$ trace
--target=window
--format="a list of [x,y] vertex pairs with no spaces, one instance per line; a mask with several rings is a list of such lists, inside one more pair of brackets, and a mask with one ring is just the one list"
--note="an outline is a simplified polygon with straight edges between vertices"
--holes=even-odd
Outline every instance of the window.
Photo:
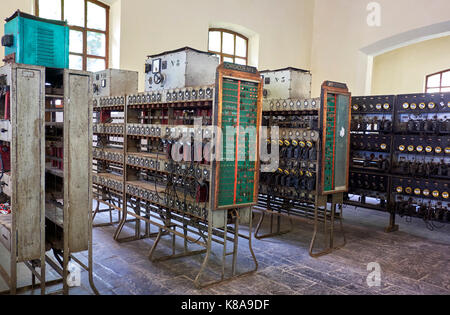
[[77,70],[85,70],[94,72],[103,70],[108,68],[109,50],[109,6],[106,5],[96,0],[35,0],[36,16],[44,18],[60,20],[67,20],[70,28],[69,43],[69,68]]
[[450,92],[450,69],[443,71],[429,75],[426,78],[426,93],[439,93]]
[[209,52],[215,53],[219,57],[221,62],[229,62],[238,64],[247,65],[248,63],[248,39],[240,34],[228,30],[222,29],[209,29],[209,37],[208,48]]

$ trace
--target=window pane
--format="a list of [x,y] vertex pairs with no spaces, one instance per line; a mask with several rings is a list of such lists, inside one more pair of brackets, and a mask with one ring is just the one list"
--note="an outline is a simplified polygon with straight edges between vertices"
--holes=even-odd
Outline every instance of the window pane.
[[442,87],[441,92],[445,93],[450,92],[450,88],[443,88]]
[[236,56],[243,57],[247,57],[247,44],[245,39],[238,36],[236,36]]
[[449,71],[442,73],[442,86],[450,86],[450,71]]
[[440,92],[440,88],[429,88],[427,91],[427,93],[438,93]]
[[440,80],[441,76],[442,75],[438,74],[430,77],[428,77],[428,82],[427,86],[430,88],[431,87],[439,87],[440,85]]
[[105,61],[104,59],[100,59],[88,58],[87,61],[87,71],[96,72],[100,71],[105,70],[106,66],[105,65]]
[[209,50],[212,51],[220,52],[221,38],[221,33],[218,31],[210,31],[209,34]]
[[235,63],[238,64],[242,65],[246,65],[246,60],[241,58],[235,58]]
[[70,52],[79,53],[83,53],[83,32],[78,31],[70,30],[70,42],[69,40],[70,46]]
[[104,31],[106,31],[106,9],[93,3],[89,2],[88,1],[87,12],[87,27],[89,28],[96,29]]
[[105,57],[106,49],[105,50],[106,44],[106,38],[105,34],[94,32],[87,32],[87,54],[92,55],[98,56]]
[[43,18],[58,20],[61,20],[61,0],[39,0],[39,16]]
[[229,33],[225,33],[224,31],[223,36],[223,43],[222,52],[228,54],[234,55],[234,35]]
[[69,55],[69,68],[75,70],[82,70],[83,68],[83,60],[81,56],[73,55]]
[[65,18],[68,22],[69,25],[73,25],[83,27],[85,26],[85,11],[84,13],[85,5],[84,0],[71,0],[69,1],[64,1],[64,12]]
[[234,62],[233,58],[228,57],[224,57],[224,62],[227,62],[234,63]]

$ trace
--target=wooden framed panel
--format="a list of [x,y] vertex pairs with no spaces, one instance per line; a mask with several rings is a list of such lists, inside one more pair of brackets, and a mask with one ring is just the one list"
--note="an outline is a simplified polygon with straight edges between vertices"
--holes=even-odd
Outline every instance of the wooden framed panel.
[[64,105],[64,228],[68,237],[68,244],[70,253],[80,252],[88,249],[91,224],[90,220],[92,204],[92,131],[92,78],[90,73],[71,70],[64,70],[64,92],[65,98]]
[[[255,205],[258,199],[259,173],[260,161],[259,157],[260,139],[260,129],[262,114],[262,80],[256,68],[228,63],[223,63],[218,67],[217,74],[215,103],[213,111],[213,125],[222,131],[222,139],[216,139],[216,146],[223,154],[223,161],[213,161],[212,188],[211,204],[215,210],[224,209],[249,207]],[[244,134],[240,135],[240,129],[254,128],[255,135]],[[227,151],[234,150],[232,162],[226,159],[228,155]],[[227,134],[227,127],[234,127],[232,136]],[[230,141],[234,143],[230,147]],[[238,152],[244,148],[244,152]]]
[[45,169],[45,137],[44,116],[45,72],[43,67],[15,64],[11,66],[11,86],[11,118],[12,132],[11,155],[11,202],[13,214],[12,219],[12,225],[13,229],[11,237],[12,244],[17,246],[17,261],[27,261],[41,258],[41,254],[45,244],[45,202],[44,191]]
[[351,95],[348,90],[346,84],[328,81],[322,84],[321,103],[321,114],[320,120],[322,136],[320,161],[319,165],[321,165],[318,180],[319,193],[324,195],[347,192],[348,190],[349,163],[350,153]]

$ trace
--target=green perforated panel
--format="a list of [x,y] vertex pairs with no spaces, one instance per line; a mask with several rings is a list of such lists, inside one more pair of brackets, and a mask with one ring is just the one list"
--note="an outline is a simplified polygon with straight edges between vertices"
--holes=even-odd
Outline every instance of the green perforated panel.
[[324,182],[323,189],[325,193],[345,188],[347,175],[346,174],[348,159],[348,138],[349,130],[348,130],[350,98],[346,95],[332,94],[327,94],[326,124],[324,127],[325,136],[324,151],[325,149],[324,170]]
[[335,140],[335,132],[336,98],[334,94],[329,94],[327,98],[327,115],[326,119],[325,132],[326,134],[324,146],[325,150],[324,171],[324,191],[333,191],[334,173],[334,166]]
[[[220,113],[222,120],[223,144],[222,151],[225,160],[220,163],[218,181],[218,206],[221,207],[242,205],[254,202],[255,174],[256,161],[250,161],[250,156],[257,146],[256,142],[257,138],[256,131],[257,126],[258,92],[258,84],[241,80],[231,79],[224,79],[222,88],[223,92],[222,97],[222,112]],[[226,127],[234,127],[230,129]]]

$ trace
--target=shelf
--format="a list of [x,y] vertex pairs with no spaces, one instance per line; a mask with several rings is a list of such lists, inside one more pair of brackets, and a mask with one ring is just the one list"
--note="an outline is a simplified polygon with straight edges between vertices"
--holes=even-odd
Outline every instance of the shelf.
[[6,214],[4,215],[0,214],[0,226],[2,226],[9,230],[10,232],[12,229],[12,214]]
[[45,126],[48,127],[46,126],[53,127],[64,128],[64,122],[45,122]]
[[52,167],[48,166],[46,166],[46,172],[61,178],[64,178],[64,171],[57,168]]
[[62,228],[64,228],[64,211],[63,206],[56,202],[52,201],[46,201],[45,208],[45,214],[46,218]]
[[64,109],[62,108],[56,108],[52,109],[45,109],[45,112],[64,112]]
[[[129,167],[137,169],[150,170],[156,172],[167,174],[175,173],[181,175],[192,178],[202,179],[206,181],[210,181],[211,171],[211,165],[202,164],[199,162],[176,162],[172,160],[167,159],[164,154],[160,154],[139,152],[128,152],[127,154],[126,163]],[[177,169],[170,171],[166,169],[166,163],[170,163]],[[132,158],[139,160],[138,164],[130,162]],[[193,169],[190,172],[189,169]],[[201,174],[198,173],[200,170]]]
[[107,173],[93,173],[94,177],[95,176],[101,177],[113,180],[122,182],[123,180],[123,176],[115,174]]

